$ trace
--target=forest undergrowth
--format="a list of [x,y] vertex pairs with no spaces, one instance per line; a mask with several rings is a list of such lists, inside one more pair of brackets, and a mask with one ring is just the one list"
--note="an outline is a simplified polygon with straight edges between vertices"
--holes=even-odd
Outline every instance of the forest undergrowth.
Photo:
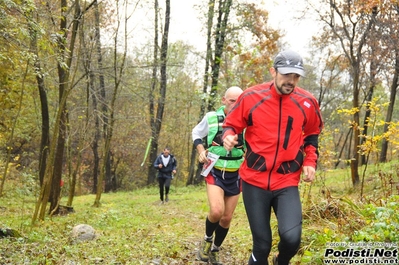
[[[20,236],[0,238],[0,264],[171,264],[206,264],[196,260],[196,253],[204,233],[204,228],[208,207],[204,185],[184,187],[175,179],[172,183],[170,201],[160,206],[157,186],[153,186],[132,191],[103,194],[101,198],[101,207],[92,207],[95,199],[94,194],[74,197],[73,206],[74,212],[65,215],[49,216],[32,226],[31,222],[36,200],[36,189],[32,189],[27,175],[22,174],[7,180],[4,196],[0,198],[0,229],[15,229]],[[361,242],[392,243],[392,250],[396,249],[399,240],[399,189],[398,167],[394,162],[369,168],[363,184],[353,189],[351,182],[349,169],[343,169],[318,172],[317,179],[313,184],[300,183],[300,188],[303,204],[303,231],[301,248],[291,264],[323,264],[323,256],[328,246],[342,242]],[[222,247],[221,259],[225,264],[246,264],[251,252],[252,240],[242,200],[240,199],[229,233]],[[79,224],[88,224],[96,230],[96,240],[78,243],[71,240],[72,227]],[[277,252],[278,236],[275,217],[272,216],[273,236],[272,254]],[[62,198],[61,202],[65,203],[67,198]]]

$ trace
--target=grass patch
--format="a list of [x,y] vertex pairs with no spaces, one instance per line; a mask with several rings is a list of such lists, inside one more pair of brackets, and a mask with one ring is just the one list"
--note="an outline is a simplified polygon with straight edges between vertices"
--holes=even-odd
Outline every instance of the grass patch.
[[[20,180],[15,183],[6,182],[6,192],[4,197],[0,198],[0,227],[16,229],[22,236],[18,238],[8,237],[0,238],[0,264],[195,264],[204,264],[194,260],[204,231],[205,218],[209,209],[204,186],[176,187],[172,185],[169,203],[160,206],[157,186],[133,191],[103,194],[100,208],[92,207],[95,199],[94,195],[74,197],[74,213],[63,216],[54,216],[32,227],[31,220],[34,211],[36,191],[27,189]],[[293,259],[292,264],[322,264],[323,252],[327,242],[356,242],[360,241],[377,242],[399,242],[399,199],[396,187],[387,183],[398,179],[395,163],[371,168],[365,179],[364,196],[360,197],[359,189],[351,188],[350,173],[347,169],[319,172],[317,179],[312,185],[301,183],[300,188],[304,211],[302,246],[297,256]],[[225,264],[246,264],[251,252],[252,240],[242,200],[240,199],[229,233],[222,247],[221,257]],[[78,224],[88,224],[95,228],[98,236],[93,242],[73,243],[70,239],[71,229]],[[272,226],[274,235],[272,252],[276,254],[278,241],[276,220],[273,215]]]

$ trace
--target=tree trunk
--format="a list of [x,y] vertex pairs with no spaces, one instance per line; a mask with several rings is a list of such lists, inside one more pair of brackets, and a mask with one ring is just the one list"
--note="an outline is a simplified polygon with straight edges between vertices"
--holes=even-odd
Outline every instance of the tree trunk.
[[161,129],[162,122],[166,97],[167,85],[167,77],[166,73],[167,65],[168,41],[169,28],[170,20],[170,0],[166,0],[165,20],[164,29],[162,36],[162,41],[160,55],[160,71],[161,77],[160,84],[159,97],[157,103],[156,115],[155,112],[155,100],[154,102],[155,95],[156,79],[158,56],[157,48],[158,38],[157,27],[158,29],[158,2],[159,1],[155,0],[155,26],[154,49],[154,61],[152,87],[150,95],[150,105],[151,125],[151,129],[152,139],[150,151],[150,159],[151,163],[148,168],[148,179],[147,183],[150,184],[154,182],[156,177],[156,171],[152,164],[155,160],[158,154],[158,148],[159,136]]
[[[387,110],[384,127],[384,133],[388,132],[390,121],[391,123],[392,119],[395,103],[397,93],[399,84],[399,49],[395,47],[395,67],[394,74],[390,91],[390,103]],[[382,144],[380,158],[380,162],[385,162],[387,161],[387,157],[388,145],[389,144],[388,140],[384,138],[382,141]]]
[[156,135],[156,130],[155,107],[155,91],[157,86],[158,58],[158,8],[159,10],[158,0],[154,0],[154,25],[155,23],[154,32],[154,40],[153,63],[151,87],[149,94],[149,109],[150,117],[151,138],[152,140],[150,144],[150,151],[148,169],[147,184],[150,184],[154,182],[156,173],[156,169],[151,165],[155,160],[157,155],[158,143],[158,138]]
[[[99,89],[96,89],[94,83],[94,75],[92,76],[91,81],[91,85],[93,108],[93,110],[96,114],[98,110],[97,93],[98,93],[100,99],[101,109],[101,113],[104,113],[104,119],[103,129],[105,133],[107,126],[107,115],[106,96],[104,76],[103,71],[102,48],[101,40],[100,21],[100,17],[98,3],[97,1],[94,2],[95,26],[95,46],[97,58],[97,68],[96,70],[99,74]],[[98,184],[98,180],[100,169],[100,158],[98,149],[101,136],[100,119],[98,115],[95,115],[95,131],[93,141],[91,145],[93,153],[93,172],[92,178],[93,180],[92,193],[95,194],[97,190]]]
[[[41,220],[45,219],[46,208],[49,200],[52,182],[53,180],[53,176],[55,160],[56,145],[56,141],[51,141],[50,143],[49,154],[46,168],[43,181],[43,184],[36,204],[34,213],[32,219],[32,224],[36,224],[35,223],[37,219]],[[56,120],[55,120],[53,132],[53,139],[57,139],[58,137],[60,123],[62,110],[61,106],[65,104],[66,98],[66,93],[61,100],[60,106],[57,112]]]
[[[220,70],[220,66],[224,49],[227,26],[232,0],[219,0],[217,24],[216,25],[215,33],[212,34],[213,25],[215,0],[209,0],[208,7],[207,39],[207,49],[204,79],[203,90],[203,94],[208,94],[209,76],[211,76],[211,89],[206,110],[211,111],[215,109],[216,100],[218,97],[218,83]],[[202,165],[196,162],[197,155],[196,154],[196,150],[193,146],[190,164],[190,176],[187,182],[188,184],[197,183],[201,183],[204,177],[200,175]],[[206,99],[201,105],[200,115],[199,122],[205,114]],[[212,60],[212,48],[211,44],[212,40],[212,35],[215,35],[215,46]],[[211,73],[209,73],[209,68],[211,65]],[[198,165],[196,170],[193,169]]]
[[[75,189],[77,181],[77,177],[82,161],[82,152],[84,148],[85,138],[85,132],[88,125],[88,109],[86,106],[86,115],[85,124],[78,135],[79,135],[79,139],[78,143],[77,148],[71,148],[71,143],[70,139],[73,137],[68,137],[67,147],[67,151],[68,173],[69,171],[68,178],[69,188],[67,206],[72,206],[73,199],[75,194]],[[70,126],[67,126],[68,130],[68,134],[70,135]],[[69,118],[66,124],[70,124]]]
[[105,174],[104,191],[106,193],[110,192],[113,190],[113,186],[112,181],[113,177],[111,167],[113,163],[113,155],[111,151],[112,150],[109,150],[108,159],[106,162],[105,167]]
[[[359,146],[360,142],[359,137],[360,133],[359,128],[359,123],[360,121],[359,116],[359,112],[355,112],[353,115],[353,122],[352,126],[353,136],[353,145],[351,161],[350,165],[351,169],[351,174],[352,182],[353,186],[357,186],[360,181],[358,169],[359,165],[359,157],[360,159],[359,150]],[[359,109],[359,74],[357,73],[359,70],[358,66],[353,67],[355,74],[354,73],[353,96],[353,100],[352,105],[353,109]]]
[[[105,132],[104,146],[102,154],[102,164],[100,168],[100,173],[97,186],[96,197],[93,206],[98,207],[101,205],[100,201],[103,190],[103,181],[111,182],[111,145],[115,120],[114,113],[115,115],[115,108],[117,96],[118,95],[122,79],[125,68],[127,53],[127,38],[128,40],[127,31],[127,24],[128,20],[126,15],[128,2],[126,0],[124,3],[125,6],[122,8],[125,12],[124,16],[125,18],[123,27],[124,29],[124,37],[123,35],[124,42],[123,46],[124,50],[121,58],[119,58],[118,47],[120,46],[119,42],[119,38],[118,32],[120,28],[120,22],[118,19],[117,24],[116,33],[114,39],[114,62],[113,66],[114,74],[114,89],[111,98],[107,121],[110,121]],[[118,13],[120,9],[117,1],[117,7],[116,9]],[[120,60],[120,65],[117,64]]]
[[[62,39],[59,39],[58,45],[61,62],[58,63],[59,91],[59,99],[60,103],[59,107],[61,112],[59,129],[55,157],[55,162],[51,187],[50,198],[50,205],[49,214],[58,213],[58,208],[61,190],[60,186],[63,168],[66,131],[67,115],[66,98],[71,88],[70,81],[70,74],[69,70],[71,67],[75,44],[77,37],[79,24],[81,16],[81,12],[79,0],[75,0],[73,6],[75,7],[70,40],[70,44],[67,50],[64,44],[67,38],[68,32],[66,15],[62,15],[60,25],[60,29],[64,34]],[[67,0],[61,0],[62,13],[67,12]],[[65,61],[66,67],[61,64]]]
[[30,26],[29,28],[31,39],[31,52],[36,56],[33,64],[36,70],[36,75],[35,75],[38,86],[39,95],[40,99],[41,115],[41,140],[39,154],[39,176],[40,188],[43,184],[43,181],[46,167],[49,150],[50,140],[50,122],[47,95],[44,79],[42,74],[42,70],[40,60],[37,44],[37,34],[36,29]]
[[[335,164],[335,168],[337,168],[341,160],[342,155],[346,146],[346,144],[348,141],[348,140],[350,141],[353,129],[351,128],[349,128],[348,133],[347,133],[342,145],[338,156],[337,155],[337,160]],[[339,140],[338,143],[340,142]],[[340,138],[341,140],[341,137]],[[338,144],[337,145],[338,147]]]
[[61,0],[61,8],[62,16],[60,20],[60,32],[62,32],[63,36],[59,38],[57,44],[60,58],[57,66],[58,70],[59,92],[59,110],[60,116],[57,137],[53,139],[57,142],[55,147],[53,171],[52,172],[52,180],[48,183],[51,187],[49,195],[50,208],[48,213],[56,213],[57,210],[60,192],[60,185],[63,165],[66,125],[66,101],[69,76],[69,70],[64,67],[63,63],[67,63],[67,53],[65,45],[65,41],[67,38],[67,21],[66,16],[67,0]]
[[202,164],[198,163],[197,156],[197,151],[193,144],[192,147],[190,160],[189,175],[186,184],[187,185],[196,185],[202,182],[204,178],[201,174],[200,174],[202,170]]
[[211,85],[210,98],[208,104],[208,111],[215,110],[216,98],[217,100],[218,85],[220,66],[222,59],[222,55],[224,50],[224,46],[227,26],[230,9],[232,4],[232,0],[219,0],[219,6],[217,22],[215,33],[215,46],[214,57],[212,63],[212,69],[211,78],[212,76]]
[[[94,135],[93,139],[91,143],[91,147],[93,154],[92,182],[92,194],[96,194],[98,184],[99,168],[100,163],[99,150],[98,150],[101,137],[101,132],[100,119],[98,114],[98,106],[97,95],[101,95],[103,93],[98,93],[99,89],[96,88],[95,83],[95,77],[93,72],[89,69],[87,70],[90,71],[89,78],[89,96],[92,100],[92,105],[94,116]],[[100,45],[99,32],[96,35],[96,44],[97,56],[101,56],[101,47],[97,46]],[[97,68],[96,71],[100,72],[100,76],[102,76],[101,72],[103,67],[98,66],[98,70]],[[106,90],[102,88],[105,85],[100,82],[100,90]],[[101,65],[101,59],[97,58],[99,65]],[[104,102],[105,99],[102,99],[102,102]]]
[[[40,99],[41,113],[41,122],[42,120],[41,129],[41,139],[39,155],[39,176],[40,186],[42,186],[46,167],[49,150],[50,140],[50,122],[48,105],[47,94],[45,86],[43,76],[40,74],[36,74],[36,80],[37,80]],[[34,64],[36,69],[37,69],[38,73],[41,73],[41,67],[39,59],[37,52],[37,46],[35,55],[37,55],[36,60]]]
[[[365,100],[366,104],[366,110],[363,122],[362,138],[360,140],[360,145],[364,145],[363,144],[366,140],[366,136],[368,135],[369,119],[370,119],[371,111],[369,103],[373,100],[374,90],[376,86],[376,79],[378,63],[377,57],[376,46],[377,45],[375,39],[378,39],[376,38],[372,38],[371,43],[372,43],[370,49],[371,53],[370,60],[370,87]],[[367,163],[367,158],[363,151],[363,153],[361,156],[361,165],[366,165]]]
[[[215,0],[209,0],[208,7],[207,33],[207,46],[204,75],[203,92],[204,95],[208,94],[209,74],[209,70],[212,59],[212,33],[213,25]],[[190,164],[191,164],[190,169],[189,178],[187,184],[197,184],[202,182],[204,178],[200,173],[201,171],[201,165],[197,159],[197,151],[193,144],[192,148],[192,152]],[[207,101],[206,99],[202,101],[200,109],[200,115],[198,121],[199,123],[205,114],[206,105]]]
[[[69,179],[68,177],[69,186],[67,206],[71,207],[72,205],[75,194],[78,176],[82,162],[82,152],[84,148],[86,137],[86,131],[89,126],[90,119],[89,115],[90,97],[96,102],[96,96],[93,92],[94,82],[94,75],[92,59],[90,51],[87,47],[86,39],[85,39],[83,26],[81,23],[79,33],[81,44],[81,51],[83,59],[82,62],[85,71],[84,73],[87,78],[86,87],[86,100],[84,125],[79,134],[79,140],[77,148],[70,148],[70,139],[73,137],[68,137],[68,163]],[[68,134],[70,134],[69,129],[68,125]],[[94,116],[98,118],[97,114]],[[69,120],[67,124],[70,124]],[[75,165],[72,163],[75,162]],[[76,159],[72,158],[76,157]]]
[[[363,125],[362,136],[360,140],[360,145],[363,145],[366,140],[366,137],[368,133],[369,123],[370,116],[371,114],[371,110],[369,104],[372,100],[373,94],[374,94],[375,82],[374,84],[372,80],[372,83],[365,101],[366,101],[366,108],[365,115],[363,121]],[[361,156],[361,165],[366,165],[367,163],[366,154],[362,153]]]

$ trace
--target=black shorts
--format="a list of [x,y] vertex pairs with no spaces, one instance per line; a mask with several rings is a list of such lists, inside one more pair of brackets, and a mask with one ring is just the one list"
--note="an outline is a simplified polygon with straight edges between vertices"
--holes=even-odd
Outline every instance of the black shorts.
[[218,186],[224,190],[225,196],[233,196],[238,195],[241,191],[241,182],[240,177],[238,173],[238,171],[232,172],[224,171],[224,175],[222,171],[218,169],[214,168],[211,171],[205,179],[206,183],[211,185],[215,185]]

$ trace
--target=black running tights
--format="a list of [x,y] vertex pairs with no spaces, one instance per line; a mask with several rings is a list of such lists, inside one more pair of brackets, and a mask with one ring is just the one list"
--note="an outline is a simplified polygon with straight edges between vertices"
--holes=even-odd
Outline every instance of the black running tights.
[[300,246],[302,227],[302,211],[298,187],[289,187],[273,191],[264,190],[242,181],[242,189],[243,199],[253,239],[253,250],[248,263],[250,265],[254,264],[259,265],[268,265],[268,257],[271,249],[272,241],[272,233],[270,225],[271,209],[273,208],[277,218],[280,241],[278,245],[279,254],[278,259],[278,265],[287,265],[292,257],[296,254]]
[[165,195],[168,195],[169,193],[170,186],[171,184],[171,180],[173,179],[169,178],[160,177],[158,178],[159,184],[160,197],[161,201],[164,201],[164,188],[165,190]]

